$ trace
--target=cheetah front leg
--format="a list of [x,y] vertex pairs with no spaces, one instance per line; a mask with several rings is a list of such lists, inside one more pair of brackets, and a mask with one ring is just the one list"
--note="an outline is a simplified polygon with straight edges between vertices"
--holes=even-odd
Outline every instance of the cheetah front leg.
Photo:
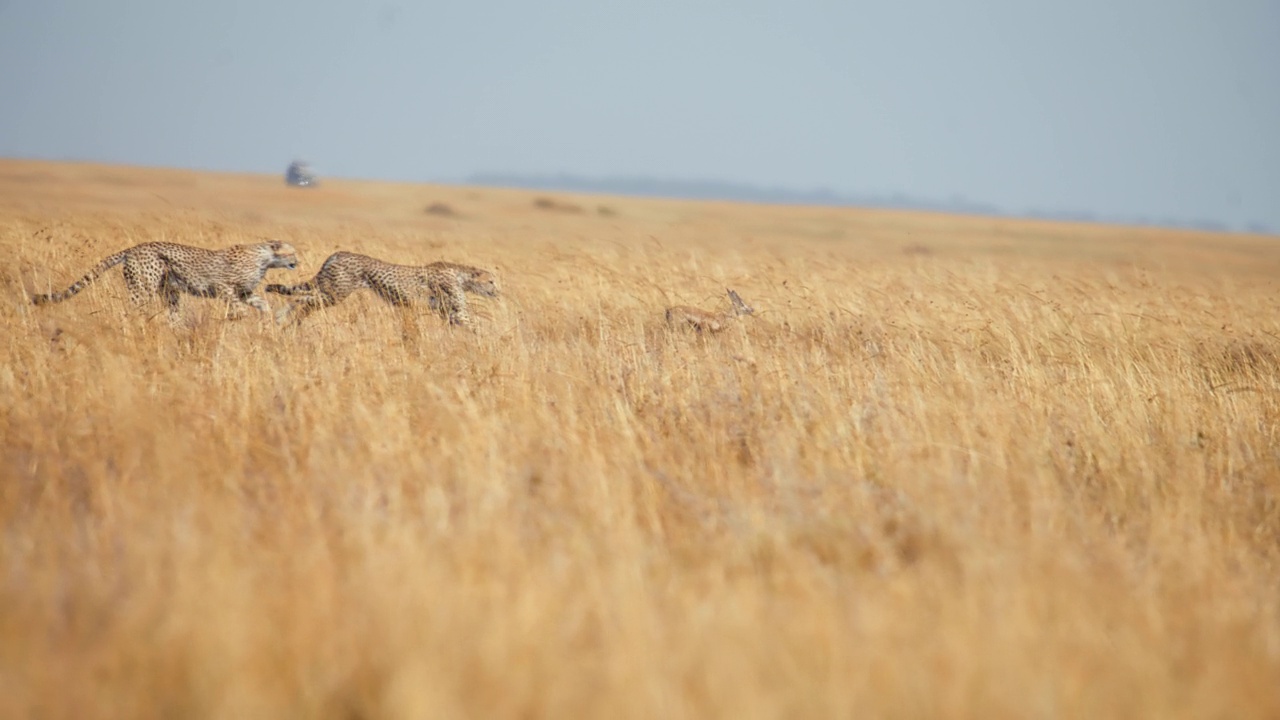
[[225,285],[217,287],[217,293],[227,304],[227,318],[231,320],[243,319],[244,313],[238,308],[250,307],[267,317],[271,317],[271,307],[264,299],[251,288],[238,287],[230,285]]
[[282,325],[289,321],[290,325],[295,327],[300,324],[303,319],[315,311],[332,305],[336,303],[332,296],[325,293],[320,293],[315,295],[302,296],[290,304],[281,307],[276,316],[276,322]]
[[242,298],[242,302],[247,305],[256,309],[265,315],[271,316],[271,310],[270,306],[263,297],[255,292],[244,298]]
[[449,321],[449,325],[470,327],[470,319],[464,291],[459,283],[437,281],[430,284],[432,299],[436,300],[435,306],[442,317]]

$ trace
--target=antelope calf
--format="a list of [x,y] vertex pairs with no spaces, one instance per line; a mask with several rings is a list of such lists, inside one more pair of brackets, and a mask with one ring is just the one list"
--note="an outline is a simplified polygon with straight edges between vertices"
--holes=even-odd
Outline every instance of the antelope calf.
[[754,309],[744,303],[734,290],[728,289],[727,292],[733,306],[728,312],[716,313],[685,306],[677,306],[666,309],[665,315],[667,323],[673,327],[690,326],[700,334],[704,332],[717,333],[725,329],[731,321],[740,316],[754,314]]

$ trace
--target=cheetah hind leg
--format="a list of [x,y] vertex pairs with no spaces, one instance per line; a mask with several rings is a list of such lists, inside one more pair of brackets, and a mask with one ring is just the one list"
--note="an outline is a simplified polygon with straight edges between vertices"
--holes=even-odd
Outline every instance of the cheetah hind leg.
[[401,289],[373,279],[368,286],[379,297],[398,311],[401,329],[401,338],[406,347],[415,348],[419,334],[416,316],[410,310],[413,304],[412,299]]
[[169,312],[170,323],[173,324],[178,301],[176,288],[170,288],[167,274],[149,274],[137,261],[127,257],[122,270],[131,303],[135,308],[142,308],[152,299],[158,297],[164,300]]
[[175,327],[180,324],[180,290],[166,277],[162,280],[159,292],[165,304],[167,318],[170,325]]

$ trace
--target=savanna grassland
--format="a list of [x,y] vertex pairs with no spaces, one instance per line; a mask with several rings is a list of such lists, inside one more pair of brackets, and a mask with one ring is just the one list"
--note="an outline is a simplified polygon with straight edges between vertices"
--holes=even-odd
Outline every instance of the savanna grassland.
[[[0,710],[2,718],[795,718],[1280,718],[1280,241],[1274,238],[847,209],[756,206],[333,181],[311,190],[289,189],[277,178],[3,160],[0,178]],[[473,299],[476,331],[452,330],[429,312],[399,312],[365,292],[289,331],[210,299],[186,298],[177,326],[157,307],[133,308],[117,268],[67,303],[33,308],[26,293],[65,288],[104,256],[142,241],[167,240],[214,248],[267,237],[290,241],[302,254],[298,271],[271,270],[268,282],[302,281],[339,247],[409,264],[449,259],[496,270],[503,296]],[[666,328],[662,309],[676,303],[726,311],[725,288],[735,288],[757,313],[708,338]]]

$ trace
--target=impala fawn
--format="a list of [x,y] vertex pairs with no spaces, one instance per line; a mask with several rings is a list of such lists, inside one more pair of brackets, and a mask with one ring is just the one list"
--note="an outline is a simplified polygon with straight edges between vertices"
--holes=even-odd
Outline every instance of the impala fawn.
[[674,327],[687,326],[691,327],[700,334],[704,332],[717,333],[725,329],[730,322],[741,316],[754,314],[754,309],[744,303],[734,290],[726,290],[733,305],[729,311],[721,313],[715,313],[695,308],[684,306],[677,306],[666,309],[665,317],[668,324]]

